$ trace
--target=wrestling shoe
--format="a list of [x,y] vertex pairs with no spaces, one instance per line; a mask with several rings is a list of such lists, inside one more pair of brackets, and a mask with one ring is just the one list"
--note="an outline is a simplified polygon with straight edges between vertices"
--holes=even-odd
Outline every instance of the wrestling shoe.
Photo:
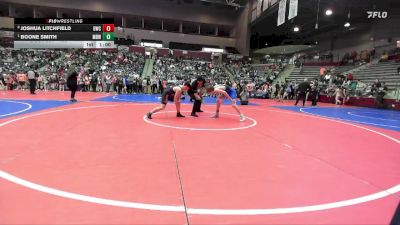
[[176,117],[182,118],[186,117],[180,113],[177,113]]

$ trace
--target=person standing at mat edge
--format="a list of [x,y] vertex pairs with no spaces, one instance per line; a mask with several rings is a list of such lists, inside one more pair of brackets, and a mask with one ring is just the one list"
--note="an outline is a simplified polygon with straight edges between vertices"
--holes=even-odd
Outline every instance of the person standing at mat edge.
[[203,112],[201,109],[202,97],[200,92],[201,90],[204,86],[205,80],[200,75],[196,80],[192,82],[191,87],[191,88],[188,92],[188,94],[194,102],[193,107],[191,114],[191,116],[196,117],[198,117],[197,112]]
[[155,113],[165,109],[166,105],[167,105],[168,101],[175,102],[176,110],[177,112],[176,117],[177,117],[181,118],[186,117],[180,113],[181,97],[183,92],[186,92],[190,90],[191,86],[192,85],[188,82],[187,82],[183,85],[171,87],[168,87],[163,91],[161,99],[161,105],[155,108],[151,111],[146,114],[147,119],[152,119],[152,115]]
[[311,88],[310,83],[309,84],[307,77],[306,79],[305,77],[304,82],[300,83],[298,87],[298,92],[297,94],[295,106],[297,106],[298,102],[299,102],[300,98],[303,98],[303,108],[307,99],[307,92],[309,92]]
[[5,90],[7,90],[6,86],[7,88],[6,82],[4,78],[4,76],[2,68],[0,66],[0,87]]
[[78,86],[77,81],[78,74],[74,69],[73,72],[68,76],[67,81],[67,86],[68,88],[71,92],[71,102],[76,102],[77,100],[75,98],[75,94],[77,90]]
[[27,74],[28,76],[29,83],[30,87],[30,94],[37,94],[35,93],[36,87],[36,75],[32,68],[33,67],[31,67]]

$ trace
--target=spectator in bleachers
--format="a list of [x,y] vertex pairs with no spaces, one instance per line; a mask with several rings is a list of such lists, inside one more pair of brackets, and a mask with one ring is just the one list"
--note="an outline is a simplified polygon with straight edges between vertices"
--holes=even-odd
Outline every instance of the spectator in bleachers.
[[381,57],[380,62],[384,62],[388,61],[389,57],[388,53],[386,51],[382,53]]
[[333,78],[330,72],[327,72],[325,76],[324,75],[324,79],[323,82],[326,83],[332,83],[332,78]]
[[371,52],[370,50],[370,55],[373,60],[375,57],[376,52],[375,48],[372,48]]
[[377,92],[376,99],[375,99],[377,107],[379,108],[383,108],[385,107],[384,102],[384,96],[385,96],[388,89],[387,88],[385,84],[385,82],[382,82],[380,87],[378,88]]
[[356,95],[356,91],[358,83],[358,81],[354,80],[352,80],[348,86],[348,91],[350,95]]
[[248,105],[250,96],[246,89],[242,89],[244,90],[240,93],[240,101],[241,105]]
[[0,84],[2,87],[3,88],[7,87],[6,86],[6,83],[4,75],[2,69],[0,68],[1,69],[0,74]]
[[371,90],[371,94],[370,92],[371,97],[376,94],[381,86],[382,86],[380,81],[377,79],[376,79],[374,83],[372,85]]
[[327,73],[327,69],[324,67],[320,67],[320,76],[322,77]]
[[361,96],[365,94],[366,92],[367,85],[363,82],[360,80],[357,81],[356,92],[356,96]]
[[352,73],[349,73],[346,75],[346,79],[349,80],[353,80],[354,78]]

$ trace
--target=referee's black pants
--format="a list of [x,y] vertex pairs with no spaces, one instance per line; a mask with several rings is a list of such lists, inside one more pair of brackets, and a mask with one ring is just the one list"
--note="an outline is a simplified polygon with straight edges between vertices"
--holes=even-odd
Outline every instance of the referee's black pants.
[[296,101],[295,105],[297,106],[298,103],[301,97],[303,100],[303,107],[304,107],[306,100],[306,92],[300,92],[297,94]]
[[193,98],[194,102],[192,110],[192,114],[196,114],[195,113],[200,111],[201,109],[202,100],[201,99],[199,100],[196,99],[194,94],[193,93],[188,95],[191,97],[192,100]]
[[309,94],[311,94],[312,102],[312,106],[316,106],[317,105],[318,97],[318,92],[317,91],[313,91]]
[[78,87],[76,86],[78,85],[68,85],[68,87],[71,92],[71,99],[74,99],[75,97],[76,92]]
[[30,87],[30,93],[33,94],[35,93],[36,87],[36,79],[29,79]]

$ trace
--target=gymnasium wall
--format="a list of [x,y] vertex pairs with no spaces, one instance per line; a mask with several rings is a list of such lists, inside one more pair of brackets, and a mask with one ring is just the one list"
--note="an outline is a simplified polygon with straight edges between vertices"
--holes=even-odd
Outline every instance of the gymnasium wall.
[[238,11],[230,10],[219,10],[213,7],[207,7],[199,5],[198,6],[190,4],[176,4],[175,2],[151,0],[137,0],[133,1],[119,0],[114,0],[112,1],[106,0],[88,1],[80,0],[56,1],[50,0],[32,0],[28,1],[24,0],[7,0],[4,2],[23,4],[27,4],[37,6],[43,6],[59,8],[74,9],[122,14],[142,16],[149,16],[159,18],[186,21],[222,25],[233,26],[236,21]]
[[196,44],[212,46],[218,46],[222,48],[229,47],[235,47],[236,43],[236,39],[234,38],[217,37],[213,36],[194,35],[177,33],[156,31],[125,28],[127,29],[121,30],[115,30],[116,37],[125,37],[129,36],[135,40],[135,44],[139,44],[140,40],[145,39],[150,40],[154,40],[163,41],[164,47],[169,47],[169,42],[177,42],[191,44]]
[[361,30],[355,30],[344,35],[335,37],[321,41],[317,49],[326,53],[331,52],[334,56],[335,61],[339,60],[348,52],[355,51],[359,52],[363,50],[370,50],[375,48],[377,54],[396,48],[397,42],[395,41],[400,40],[400,29],[398,29],[398,24],[400,24],[400,19],[389,19],[387,20],[375,21],[371,27],[367,29]]

